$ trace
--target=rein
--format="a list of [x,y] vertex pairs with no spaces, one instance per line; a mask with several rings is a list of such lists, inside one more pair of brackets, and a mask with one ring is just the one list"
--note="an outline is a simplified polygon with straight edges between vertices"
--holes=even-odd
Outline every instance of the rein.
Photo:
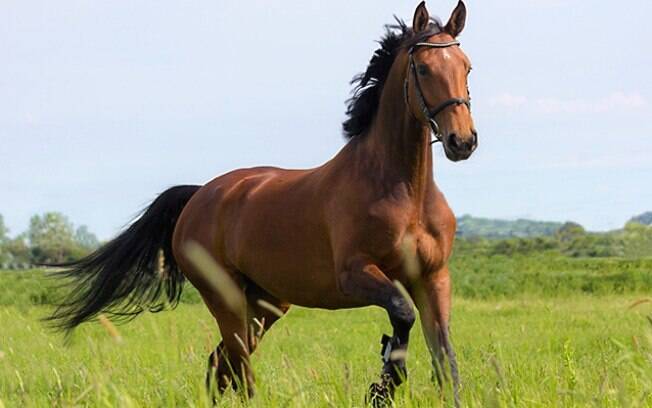
[[470,99],[455,97],[444,100],[433,108],[429,108],[426,103],[419,81],[413,56],[414,50],[418,47],[441,48],[446,48],[460,45],[459,41],[455,40],[454,41],[439,43],[423,42],[419,42],[413,45],[408,51],[409,60],[408,67],[408,72],[405,78],[404,85],[404,90],[405,102],[410,109],[409,96],[409,80],[411,73],[414,77],[415,81],[415,91],[419,107],[423,114],[428,120],[432,131],[435,137],[431,144],[442,141],[442,136],[440,132],[440,128],[436,120],[436,116],[450,106],[466,105],[469,110],[471,109]]

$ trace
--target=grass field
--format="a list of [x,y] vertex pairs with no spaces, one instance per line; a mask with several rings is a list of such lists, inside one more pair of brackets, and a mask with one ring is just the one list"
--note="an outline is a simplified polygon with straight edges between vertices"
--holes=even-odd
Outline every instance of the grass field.
[[[463,381],[462,399],[465,406],[652,406],[652,327],[646,317],[652,314],[652,303],[643,303],[630,309],[630,305],[645,296],[637,295],[599,296],[578,295],[573,297],[500,300],[455,300],[453,320],[453,339],[456,345]],[[182,304],[177,310],[156,314],[147,314],[126,325],[118,327],[123,341],[115,340],[99,322],[83,325],[66,346],[61,336],[48,332],[38,321],[48,310],[45,306],[11,305],[0,306],[0,407],[51,406],[208,406],[203,386],[206,358],[220,337],[210,316],[201,304]],[[252,359],[257,376],[257,395],[248,407],[364,407],[364,393],[380,371],[379,338],[390,329],[384,312],[376,308],[331,312],[296,308],[270,330]],[[397,395],[397,406],[430,407],[443,405],[430,379],[429,357],[419,329],[415,327],[408,360],[410,379]],[[245,406],[237,395],[230,393],[220,399],[220,406]]]

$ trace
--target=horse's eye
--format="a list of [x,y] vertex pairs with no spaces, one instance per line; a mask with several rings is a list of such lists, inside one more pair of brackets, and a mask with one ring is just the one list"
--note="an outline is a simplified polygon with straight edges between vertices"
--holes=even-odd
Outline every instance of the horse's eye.
[[417,71],[419,75],[427,75],[429,72],[429,70],[427,66],[422,64],[419,64],[417,67]]

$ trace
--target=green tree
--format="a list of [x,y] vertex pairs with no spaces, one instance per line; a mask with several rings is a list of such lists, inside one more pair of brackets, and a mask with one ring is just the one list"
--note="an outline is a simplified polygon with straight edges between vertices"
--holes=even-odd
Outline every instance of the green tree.
[[99,245],[99,241],[96,236],[96,235],[89,231],[88,226],[82,225],[76,229],[74,237],[75,243],[85,250],[90,251],[97,249]]
[[633,217],[629,220],[629,222],[633,222],[645,225],[652,225],[652,211],[648,211],[648,212],[643,213]]
[[8,234],[9,230],[8,229],[5,225],[3,216],[0,213],[0,244],[4,243],[8,238]]
[[652,225],[645,225],[636,221],[631,221],[627,223],[622,231],[622,237],[624,241],[625,254],[630,257],[648,257],[652,256]]
[[609,233],[588,233],[583,235],[578,235],[567,241],[563,250],[564,254],[574,257],[607,257],[622,256],[624,253],[624,247],[623,240],[617,235]]
[[568,221],[561,226],[558,230],[556,234],[558,239],[563,242],[571,241],[576,238],[586,234],[585,229],[579,224],[574,222]]
[[6,265],[10,260],[10,256],[6,247],[6,244],[8,240],[8,230],[5,225],[3,216],[0,213],[0,266]]
[[31,250],[32,262],[37,263],[54,263],[63,262],[71,259],[76,250],[76,246],[74,238],[74,229],[72,224],[63,214],[56,212],[48,212],[42,216],[36,215],[31,218],[29,228],[27,233]]
[[23,267],[28,266],[31,262],[31,251],[23,234],[13,239],[8,239],[3,245],[8,256],[7,264],[11,267]]

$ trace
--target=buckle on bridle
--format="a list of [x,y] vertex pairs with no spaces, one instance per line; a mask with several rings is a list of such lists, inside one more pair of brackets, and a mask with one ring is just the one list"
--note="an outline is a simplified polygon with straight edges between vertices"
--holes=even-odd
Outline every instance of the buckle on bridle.
[[440,137],[439,126],[435,120],[432,116],[429,120],[430,126],[434,136],[434,138],[430,143],[431,145],[442,141]]

